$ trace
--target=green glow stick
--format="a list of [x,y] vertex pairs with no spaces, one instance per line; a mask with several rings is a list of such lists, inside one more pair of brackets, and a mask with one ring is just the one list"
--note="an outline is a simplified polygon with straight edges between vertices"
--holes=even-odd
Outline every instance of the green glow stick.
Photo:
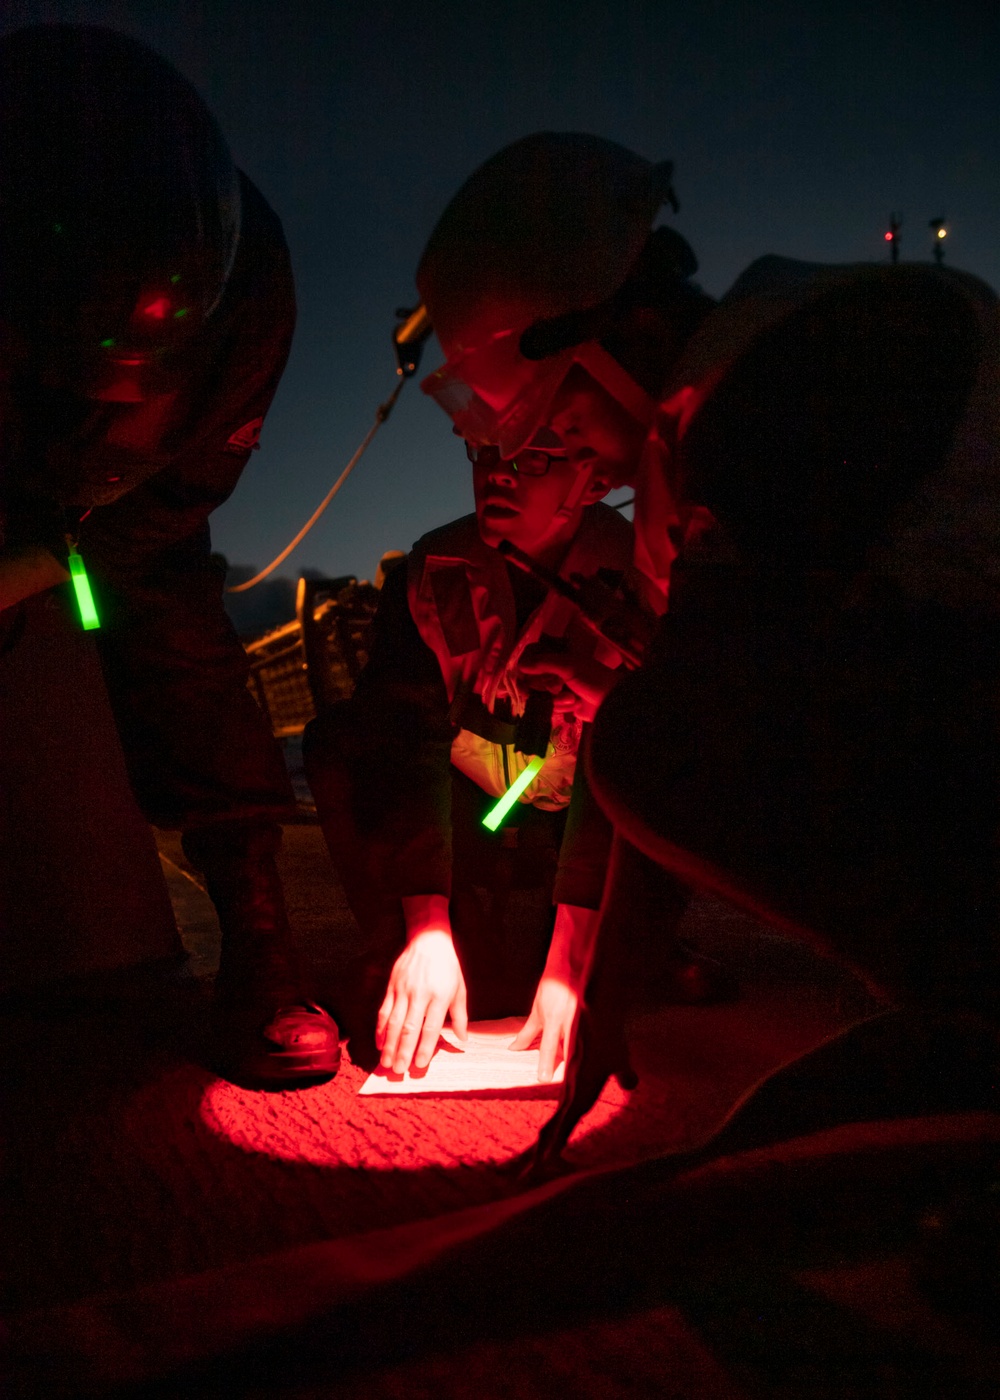
[[69,549],[68,564],[84,630],[92,630],[101,627],[84,563],[75,546],[71,544]]
[[495,831],[503,819],[513,807],[521,795],[537,775],[545,760],[540,756],[534,756],[523,771],[483,819],[482,824],[491,831]]

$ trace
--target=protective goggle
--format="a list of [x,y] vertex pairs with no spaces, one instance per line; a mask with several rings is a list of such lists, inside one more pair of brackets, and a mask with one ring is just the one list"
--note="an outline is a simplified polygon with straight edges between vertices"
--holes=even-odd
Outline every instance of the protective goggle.
[[502,457],[509,459],[529,442],[544,419],[548,406],[573,362],[572,351],[564,351],[544,361],[530,362],[520,354],[519,336],[514,330],[493,336],[483,346],[456,354],[423,381],[421,388],[438,403],[452,419],[458,432],[468,441],[497,447]]
[[[527,447],[519,450],[514,457],[508,460],[508,466],[519,475],[537,478],[544,477],[554,463],[568,461],[567,453],[562,450]],[[465,447],[469,461],[473,463],[481,462],[488,467],[499,464],[503,460],[499,448],[493,445],[481,445],[466,441]]]
[[596,341],[586,341],[540,360],[529,360],[520,351],[521,334],[511,329],[492,336],[484,345],[457,353],[423,381],[421,387],[453,420],[456,430],[468,441],[497,447],[502,458],[511,459],[530,443],[544,423],[558,390],[575,364],[581,366],[634,418],[646,427],[651,424],[658,405]]

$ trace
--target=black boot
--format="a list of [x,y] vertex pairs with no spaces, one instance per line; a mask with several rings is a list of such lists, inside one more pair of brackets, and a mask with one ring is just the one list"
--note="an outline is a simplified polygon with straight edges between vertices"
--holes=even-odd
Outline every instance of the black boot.
[[327,1012],[307,998],[299,957],[292,940],[274,853],[280,841],[280,828],[225,823],[184,834],[184,853],[205,876],[208,892],[216,907],[222,932],[221,960],[215,988],[215,1026],[219,1063],[228,1078],[246,1087],[289,1089],[326,1081],[336,1073],[341,1056],[337,1026]]

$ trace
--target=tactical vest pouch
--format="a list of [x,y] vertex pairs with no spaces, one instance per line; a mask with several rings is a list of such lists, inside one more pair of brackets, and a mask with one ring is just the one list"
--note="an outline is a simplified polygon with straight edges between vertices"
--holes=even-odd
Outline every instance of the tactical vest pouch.
[[[452,743],[451,763],[490,796],[501,797],[531,761],[531,755],[517,752],[512,744],[493,743],[463,728]],[[544,810],[557,811],[569,806],[576,763],[576,750],[557,748],[550,742],[547,747],[545,764],[538,776],[527,788],[518,800]]]

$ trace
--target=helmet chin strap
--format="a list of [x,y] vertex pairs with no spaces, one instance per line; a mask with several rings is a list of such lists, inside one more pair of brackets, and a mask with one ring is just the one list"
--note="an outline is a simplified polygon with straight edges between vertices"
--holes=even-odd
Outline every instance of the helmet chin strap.
[[[594,340],[574,348],[574,359],[634,420],[648,430],[651,426],[659,406],[657,401],[645,392],[616,360]],[[590,485],[597,467],[596,460],[580,471],[555,515],[555,520],[560,521],[570,518]]]
[[584,342],[573,348],[573,361],[578,364],[637,422],[647,429],[651,427],[659,405],[597,341],[592,340]]
[[555,513],[554,521],[562,521],[568,519],[573,515],[590,484],[596,467],[596,460],[579,471],[571,485],[563,501]]

